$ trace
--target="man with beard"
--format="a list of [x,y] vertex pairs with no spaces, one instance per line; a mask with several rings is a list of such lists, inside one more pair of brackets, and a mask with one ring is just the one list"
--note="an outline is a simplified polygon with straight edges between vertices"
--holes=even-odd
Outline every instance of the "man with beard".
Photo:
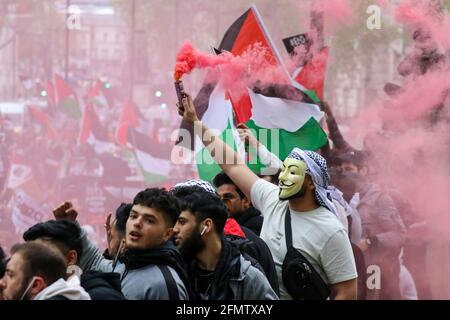
[[198,118],[192,100],[189,96],[183,99],[183,106],[179,106],[179,114],[183,116],[185,121],[196,127],[194,131],[198,135],[213,157],[223,170],[243,193],[251,200],[254,206],[264,214],[264,220],[261,232],[261,237],[268,245],[272,253],[277,271],[282,299],[292,299],[292,295],[287,290],[282,275],[282,266],[287,253],[287,248],[285,236],[285,218],[288,213],[291,217],[293,247],[303,255],[318,273],[331,290],[331,298],[338,299],[355,299],[357,294],[357,276],[354,258],[348,236],[343,226],[332,213],[335,209],[327,190],[329,179],[325,160],[319,155],[313,152],[305,152],[296,148],[283,163],[282,170],[279,176],[279,187],[259,178],[255,175],[239,157],[236,152],[229,147],[216,135],[211,132]]
[[3,298],[7,300],[90,300],[90,296],[80,286],[71,286],[65,281],[67,265],[64,257],[57,248],[47,244],[35,242],[30,242],[14,246],[12,250],[12,255],[7,264],[5,275],[0,281],[0,286],[3,291]]
[[[252,231],[244,226],[240,226],[235,219],[229,217],[226,221],[223,231],[225,238],[238,248],[245,259],[249,260],[256,267],[264,273],[272,287],[275,293],[279,296],[279,285],[274,262],[269,248],[265,242]],[[200,179],[196,179],[177,184],[171,191],[182,203],[186,197],[194,193],[199,193],[201,194],[205,192],[218,196],[217,192],[209,182]]]
[[224,238],[223,230],[228,217],[227,209],[216,195],[206,192],[198,192],[185,197],[182,206],[182,211],[174,227],[175,242],[188,265],[189,282],[196,299],[203,300],[275,300],[279,298],[272,289],[265,275],[241,255],[240,251]]
[[123,300],[125,299],[121,292],[120,274],[111,272],[105,273],[92,270],[83,273],[78,265],[80,257],[82,253],[82,242],[81,238],[82,232],[80,226],[74,222],[66,220],[51,220],[41,223],[39,223],[29,228],[23,235],[23,239],[28,242],[33,241],[47,243],[52,245],[59,249],[64,256],[68,265],[67,274],[68,277],[67,282],[72,285],[78,286],[80,285],[86,290],[93,300]]

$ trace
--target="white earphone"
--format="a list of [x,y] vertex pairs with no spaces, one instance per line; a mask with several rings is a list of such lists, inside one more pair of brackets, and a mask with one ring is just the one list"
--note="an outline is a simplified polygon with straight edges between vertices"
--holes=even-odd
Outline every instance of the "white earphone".
[[207,226],[205,224],[200,234],[202,237],[203,235],[206,231],[207,230]]

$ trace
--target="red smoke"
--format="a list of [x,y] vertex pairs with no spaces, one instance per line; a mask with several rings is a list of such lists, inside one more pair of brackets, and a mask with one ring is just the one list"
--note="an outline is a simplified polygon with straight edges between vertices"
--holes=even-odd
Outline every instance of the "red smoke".
[[227,90],[233,91],[233,95],[237,100],[244,93],[247,87],[251,87],[257,81],[264,83],[286,83],[286,75],[280,66],[271,64],[267,61],[268,51],[265,47],[258,43],[250,47],[240,56],[234,56],[229,52],[224,52],[219,55],[208,54],[197,51],[189,41],[183,45],[177,55],[174,76],[175,80],[179,80],[183,75],[188,74],[195,69],[203,69],[208,68],[212,71],[208,75],[208,81],[221,81]]
[[[373,99],[370,107],[366,106],[352,123],[350,132],[354,134],[363,132],[366,137],[365,146],[373,155],[371,160],[374,177],[380,184],[394,188],[410,201],[420,217],[426,222],[435,239],[450,240],[450,205],[449,156],[450,137],[448,131],[448,126],[450,122],[449,103],[447,96],[450,85],[450,63],[445,60],[431,68],[424,74],[413,73],[403,78],[402,91],[396,96],[388,99],[384,96],[382,101]],[[408,30],[410,35],[420,28],[430,37],[425,41],[412,43],[415,52],[429,52],[435,50],[440,53],[444,53],[450,43],[447,29],[441,27],[449,22],[448,18],[431,9],[428,1],[413,1],[405,0],[395,7],[391,14]],[[377,128],[376,123],[383,125],[381,131]]]
[[211,54],[207,54],[196,51],[191,43],[187,42],[181,48],[176,58],[175,72],[174,75],[175,80],[179,80],[184,74],[188,74],[196,68],[203,69],[201,68],[213,67],[221,65],[232,65],[238,67],[239,71],[243,72],[244,70],[243,66],[238,64],[239,59],[235,58],[229,53],[225,52],[217,56]]

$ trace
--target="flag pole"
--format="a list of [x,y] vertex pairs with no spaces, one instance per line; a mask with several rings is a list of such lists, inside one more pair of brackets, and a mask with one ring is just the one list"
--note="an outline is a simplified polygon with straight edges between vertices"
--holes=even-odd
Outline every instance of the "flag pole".
[[251,8],[254,12],[256,16],[258,24],[259,24],[266,38],[273,50],[275,55],[275,58],[288,78],[288,79],[292,80],[292,79],[286,67],[276,46],[269,33],[267,28],[264,23],[260,14],[256,7],[256,5],[252,4]]
[[65,80],[68,81],[69,67],[69,59],[70,41],[70,32],[68,24],[67,24],[69,20],[70,16],[69,7],[70,9],[71,4],[71,0],[66,0],[66,23],[65,28],[66,26],[65,39]]

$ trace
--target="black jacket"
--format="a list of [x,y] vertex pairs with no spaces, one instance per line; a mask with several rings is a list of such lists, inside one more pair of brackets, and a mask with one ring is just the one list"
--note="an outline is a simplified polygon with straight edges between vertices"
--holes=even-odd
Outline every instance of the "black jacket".
[[263,222],[263,217],[260,212],[260,211],[253,207],[250,207],[249,209],[242,214],[235,216],[234,217],[240,226],[246,227],[247,228],[251,230],[258,236],[260,235]]
[[188,264],[188,270],[190,285],[193,291],[194,296],[196,300],[230,300],[234,299],[233,292],[230,286],[230,279],[239,277],[241,264],[240,263],[240,251],[236,247],[232,245],[226,239],[222,239],[222,249],[220,257],[216,267],[213,278],[211,280],[207,296],[201,296],[197,290],[196,283],[200,272],[197,263],[195,259]]
[[272,288],[279,297],[279,286],[278,279],[272,255],[269,248],[265,242],[251,230],[248,228],[241,226],[242,231],[244,232],[247,239],[250,240],[251,244],[246,246],[244,251],[253,258],[258,261],[264,272]]
[[81,275],[80,284],[91,297],[92,300],[126,300],[121,291],[121,287],[120,274],[116,273],[105,273],[91,270],[86,272]]

